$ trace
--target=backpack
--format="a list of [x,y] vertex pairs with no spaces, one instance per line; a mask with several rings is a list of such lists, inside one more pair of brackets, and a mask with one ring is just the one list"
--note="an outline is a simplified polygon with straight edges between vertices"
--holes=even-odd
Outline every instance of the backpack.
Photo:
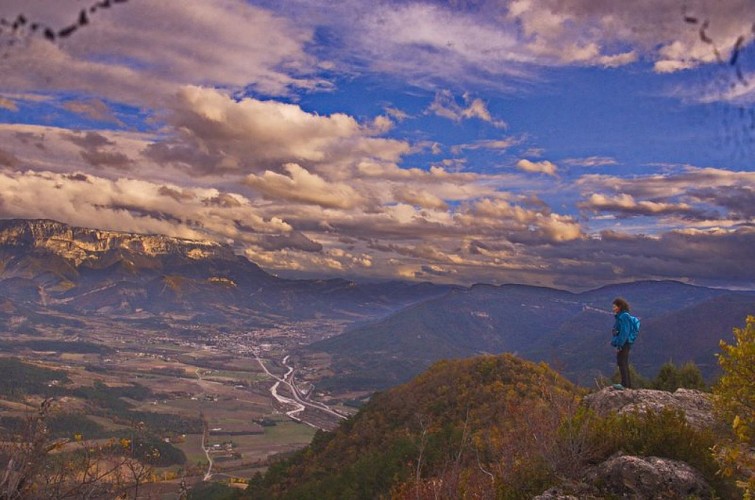
[[628,343],[634,343],[638,336],[640,328],[640,319],[630,314],[629,316],[630,324],[630,329],[628,337]]

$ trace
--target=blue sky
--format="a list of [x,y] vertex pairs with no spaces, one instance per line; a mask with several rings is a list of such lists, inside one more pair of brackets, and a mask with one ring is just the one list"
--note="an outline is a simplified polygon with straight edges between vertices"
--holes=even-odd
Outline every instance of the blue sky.
[[[0,11],[0,139],[0,218],[51,218],[75,225],[222,241],[278,276],[425,280],[456,283],[524,283],[578,289],[637,279],[675,279],[702,285],[755,288],[755,26],[755,5],[749,0],[646,0],[624,3],[602,0],[494,0],[417,2],[188,0],[181,2],[133,0],[106,8],[76,0],[9,0]],[[89,22],[69,36],[47,41],[31,23],[59,32],[79,19],[83,8]],[[20,14],[28,21],[12,28]]]

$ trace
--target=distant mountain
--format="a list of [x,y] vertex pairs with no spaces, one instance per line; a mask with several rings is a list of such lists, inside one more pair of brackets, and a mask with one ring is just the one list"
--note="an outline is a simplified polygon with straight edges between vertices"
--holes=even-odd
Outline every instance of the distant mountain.
[[188,322],[222,324],[238,328],[281,324],[286,321],[325,317],[352,321],[378,318],[412,303],[445,293],[451,287],[396,282],[364,285],[345,280],[285,280],[272,276],[244,257],[235,255],[231,247],[208,241],[195,241],[156,235],[147,235],[74,227],[51,220],[0,220],[0,305],[4,302],[9,315],[18,307],[86,315],[90,314],[141,320],[168,316]]
[[336,372],[331,379],[324,381],[324,386],[341,389],[352,387],[382,389],[408,380],[439,359],[467,357],[482,353],[512,352],[533,361],[546,361],[570,378],[583,384],[591,384],[595,376],[612,373],[615,367],[614,351],[609,345],[613,316],[609,311],[612,299],[621,295],[631,303],[633,313],[642,318],[641,334],[630,359],[642,374],[653,376],[665,361],[695,361],[709,380],[718,372],[714,357],[720,338],[730,339],[733,327],[742,325],[747,314],[755,314],[755,293],[702,288],[671,281],[655,282],[647,281],[607,287],[578,294],[545,288],[511,285],[497,287],[480,285],[463,290],[455,290],[441,297],[412,306],[376,323],[355,328],[339,336],[318,342],[308,347],[309,351],[323,351],[332,355]]

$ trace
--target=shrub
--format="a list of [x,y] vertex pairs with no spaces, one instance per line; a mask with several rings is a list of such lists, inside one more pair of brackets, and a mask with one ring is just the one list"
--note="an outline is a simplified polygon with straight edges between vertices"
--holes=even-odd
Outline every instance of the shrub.
[[668,362],[661,366],[658,374],[652,382],[650,386],[654,389],[672,392],[679,388],[702,390],[706,390],[706,385],[699,367],[694,362],[688,362],[678,368],[673,362]]

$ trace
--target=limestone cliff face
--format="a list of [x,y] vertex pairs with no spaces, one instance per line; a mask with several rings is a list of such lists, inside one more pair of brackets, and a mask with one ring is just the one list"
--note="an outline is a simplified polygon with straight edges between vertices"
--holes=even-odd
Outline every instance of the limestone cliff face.
[[210,258],[228,260],[235,258],[232,250],[229,246],[210,241],[187,240],[159,235],[149,235],[73,227],[59,222],[48,220],[14,220],[0,220],[0,246],[23,248],[29,250],[43,250],[63,258],[77,266],[88,261],[96,261],[106,254],[118,250],[152,257],[163,256],[180,256],[195,260]]

